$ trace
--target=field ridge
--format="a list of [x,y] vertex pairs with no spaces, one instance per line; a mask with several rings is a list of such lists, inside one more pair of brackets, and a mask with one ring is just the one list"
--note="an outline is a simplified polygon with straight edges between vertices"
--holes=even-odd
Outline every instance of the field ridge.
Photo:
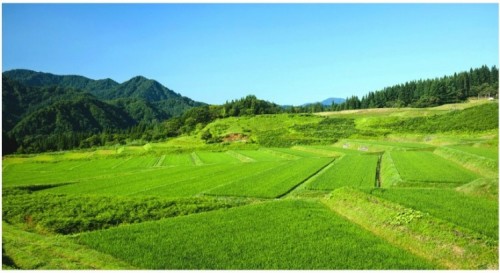
[[466,228],[460,227],[416,210],[410,209],[401,205],[346,187],[332,192],[330,198],[322,200],[330,209],[391,243],[412,253],[449,269],[498,269],[498,242]]
[[204,165],[204,163],[196,153],[197,152],[193,152],[190,154],[191,158],[192,161],[195,166],[199,166]]
[[249,157],[237,152],[232,150],[229,150],[225,153],[237,159],[242,162],[255,162],[255,160],[253,158]]
[[438,147],[433,153],[445,159],[453,162],[473,172],[493,177],[498,177],[498,161],[496,161],[486,157],[483,157],[463,151],[451,148],[452,147]]

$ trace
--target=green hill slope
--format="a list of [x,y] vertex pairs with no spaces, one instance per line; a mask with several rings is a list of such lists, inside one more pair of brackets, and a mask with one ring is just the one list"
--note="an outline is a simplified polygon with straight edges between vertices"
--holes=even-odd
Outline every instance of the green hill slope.
[[38,72],[22,69],[17,69],[4,72],[2,76],[11,80],[16,81],[21,85],[28,87],[51,87],[55,86],[65,89],[74,89],[87,92],[102,100],[109,100],[121,98],[132,98],[146,101],[155,104],[158,109],[161,113],[155,118],[160,118],[164,116],[179,116],[187,110],[193,107],[203,105],[203,103],[197,102],[189,98],[183,96],[167,88],[156,81],[140,76],[135,77],[121,84],[110,79],[94,80],[82,76],[72,75],[56,75],[49,73]]

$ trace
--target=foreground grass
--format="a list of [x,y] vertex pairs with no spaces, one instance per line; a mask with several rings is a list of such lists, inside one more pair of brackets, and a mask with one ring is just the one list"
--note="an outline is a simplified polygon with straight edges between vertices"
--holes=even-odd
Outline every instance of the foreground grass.
[[333,192],[330,198],[324,201],[332,210],[342,215],[351,221],[358,224],[391,243],[419,256],[449,269],[498,269],[498,241],[470,230],[432,216],[423,212],[411,209],[389,201],[349,188],[341,188]]
[[100,196],[85,195],[81,196],[58,194],[37,193],[31,194],[5,194],[9,192],[4,190],[3,204],[3,220],[13,224],[20,225],[27,229],[45,233],[53,233],[68,234],[108,228],[122,224],[136,223],[183,215],[233,207],[247,204],[252,201],[246,199],[203,197],[181,198],[176,199],[156,197]]
[[425,269],[434,268],[433,265],[387,243],[330,211],[318,202],[294,200],[270,201],[269,202],[221,211],[212,212],[121,227],[81,234],[78,240],[98,250],[120,258],[140,268],[147,269]]
[[388,189],[378,189],[369,191],[371,194],[400,204],[413,209],[428,213],[436,217],[470,229],[482,234],[486,235],[493,239],[498,240],[498,202],[484,198],[469,196],[451,189],[433,189],[392,188]]
[[26,269],[64,269],[68,270],[73,269],[134,269],[129,264],[119,260],[109,255],[98,252],[87,247],[75,243],[70,239],[61,235],[53,236],[45,236],[20,230],[4,222],[2,224],[2,265],[3,269],[15,269],[19,268]]

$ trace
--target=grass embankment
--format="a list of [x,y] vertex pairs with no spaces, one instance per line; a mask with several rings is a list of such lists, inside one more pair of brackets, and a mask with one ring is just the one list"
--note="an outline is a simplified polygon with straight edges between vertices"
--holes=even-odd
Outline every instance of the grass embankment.
[[247,204],[252,201],[247,199],[202,197],[175,199],[169,199],[157,197],[148,197],[100,196],[84,195],[80,196],[70,195],[38,193],[28,194],[30,193],[11,194],[4,192],[3,199],[3,220],[27,229],[43,233],[51,233],[68,234],[108,228],[113,226],[157,220],[165,218],[233,207]]
[[106,230],[81,234],[78,240],[98,250],[120,258],[140,268],[147,269],[430,269],[436,267],[429,263],[387,243],[383,240],[374,236],[369,232],[332,213],[317,201],[281,200],[246,206],[225,211],[218,211],[114,228]]
[[411,209],[389,201],[349,188],[342,188],[332,192],[331,197],[324,202],[334,211],[391,243],[416,255],[449,269],[498,269],[498,241],[476,232],[437,218],[417,210]]
[[41,235],[20,230],[2,221],[2,269],[22,269],[26,270],[41,269],[56,269],[60,270],[89,269],[134,269],[134,267],[127,263],[117,259],[112,256],[97,251],[88,247],[73,242],[72,239],[61,235]]
[[451,189],[430,189],[408,188],[391,188],[389,189],[375,189],[368,191],[373,195],[402,205],[406,207],[428,213],[433,216],[472,230],[487,236],[498,241],[498,202],[484,198],[471,196]]
[[435,150],[434,153],[444,158],[462,166],[474,172],[479,173],[484,176],[491,177],[498,177],[498,147],[490,147],[489,149],[481,148],[483,149],[464,146],[451,146],[449,147],[440,147]]
[[381,187],[385,188],[389,187],[396,186],[400,183],[404,182],[403,181],[395,165],[391,155],[389,152],[385,152],[382,156],[381,164],[380,169],[380,173]]

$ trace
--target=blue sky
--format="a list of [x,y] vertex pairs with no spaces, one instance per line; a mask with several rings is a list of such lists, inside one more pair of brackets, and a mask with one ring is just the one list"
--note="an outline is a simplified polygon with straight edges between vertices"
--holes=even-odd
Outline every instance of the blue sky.
[[332,97],[362,96],[370,91],[411,80],[437,77],[484,65],[498,65],[498,4],[71,4],[3,4],[2,25],[2,71],[21,68],[58,74],[78,74],[94,79],[111,78],[121,83],[139,74],[154,79],[173,90],[196,100],[214,104],[218,104],[250,94],[281,104],[298,104],[317,101]]

